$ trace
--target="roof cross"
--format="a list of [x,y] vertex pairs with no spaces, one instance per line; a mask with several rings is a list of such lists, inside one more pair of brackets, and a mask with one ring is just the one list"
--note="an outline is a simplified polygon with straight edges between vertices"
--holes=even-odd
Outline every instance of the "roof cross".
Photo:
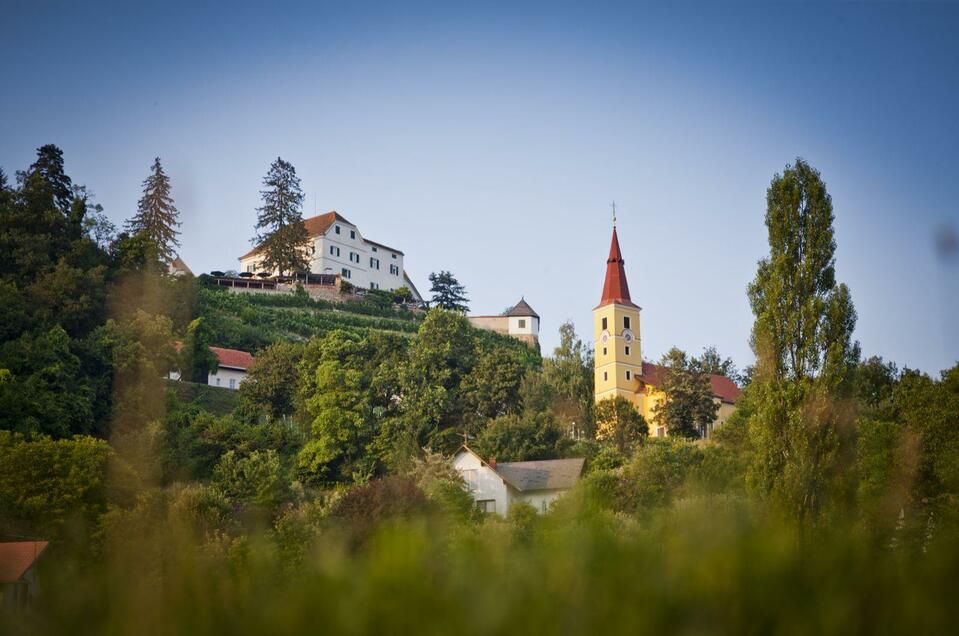
[[612,212],[612,221],[614,228],[616,225],[616,204],[614,200],[611,204]]

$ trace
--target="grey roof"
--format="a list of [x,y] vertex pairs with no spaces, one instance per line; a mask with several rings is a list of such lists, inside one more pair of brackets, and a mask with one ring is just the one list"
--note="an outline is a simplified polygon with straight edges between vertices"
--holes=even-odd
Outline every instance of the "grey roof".
[[580,476],[584,465],[584,458],[515,462],[504,462],[496,464],[495,471],[508,483],[521,492],[556,489],[565,489],[573,487]]
[[539,316],[529,305],[523,297],[522,299],[505,314],[507,316],[527,316],[539,318]]

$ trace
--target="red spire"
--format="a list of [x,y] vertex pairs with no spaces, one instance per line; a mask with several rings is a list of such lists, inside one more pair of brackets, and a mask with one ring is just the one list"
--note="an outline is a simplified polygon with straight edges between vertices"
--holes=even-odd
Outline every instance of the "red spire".
[[600,307],[609,304],[616,304],[637,307],[631,300],[624,267],[624,261],[621,255],[616,229],[614,225],[609,256],[607,260],[607,267]]

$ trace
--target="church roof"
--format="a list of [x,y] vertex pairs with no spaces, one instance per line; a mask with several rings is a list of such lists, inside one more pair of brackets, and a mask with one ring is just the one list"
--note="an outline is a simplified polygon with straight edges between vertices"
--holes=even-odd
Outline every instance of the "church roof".
[[607,268],[602,295],[599,307],[611,304],[616,304],[639,308],[631,300],[622,257],[615,226],[614,225],[612,236],[610,251],[607,261]]
[[522,297],[521,300],[508,311],[505,314],[505,316],[526,316],[539,318],[539,316]]
[[[735,403],[742,394],[742,390],[731,380],[726,376],[714,374],[709,374],[710,382],[713,395],[723,401],[730,403]],[[643,373],[640,380],[654,387],[662,386],[663,376],[668,372],[668,368],[659,365],[643,362]]]

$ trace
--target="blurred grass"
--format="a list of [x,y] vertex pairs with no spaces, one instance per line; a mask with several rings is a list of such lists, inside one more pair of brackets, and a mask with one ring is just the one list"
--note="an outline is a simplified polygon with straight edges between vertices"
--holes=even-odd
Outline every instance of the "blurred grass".
[[609,512],[587,512],[575,494],[546,517],[515,515],[508,519],[456,520],[437,511],[384,520],[359,548],[335,519],[327,519],[307,538],[303,561],[288,559],[290,534],[265,528],[237,538],[210,532],[200,536],[181,518],[167,517],[167,523],[116,524],[108,540],[109,558],[99,567],[81,570],[71,567],[72,555],[61,553],[46,563],[44,596],[28,613],[0,618],[0,628],[6,634],[302,634],[311,633],[368,634],[413,632],[423,634],[598,634],[616,633],[743,634],[954,633],[958,618],[959,552],[955,535],[946,535],[920,551],[877,548],[853,526],[834,526],[803,535],[739,497],[690,496],[644,520]]

